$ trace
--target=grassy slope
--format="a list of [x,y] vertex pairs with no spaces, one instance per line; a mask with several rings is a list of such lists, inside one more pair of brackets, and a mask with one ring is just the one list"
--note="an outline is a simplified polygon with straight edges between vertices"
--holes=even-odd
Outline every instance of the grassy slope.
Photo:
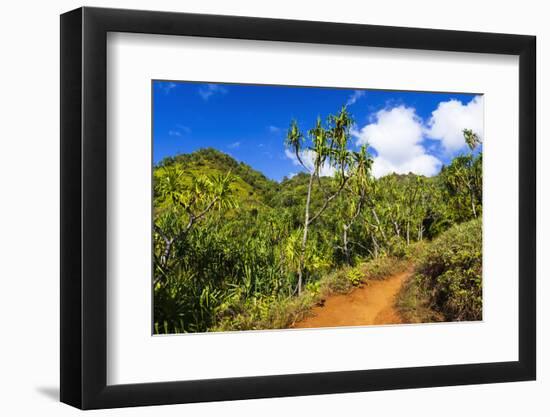
[[214,149],[210,148],[205,148],[197,151],[191,154],[182,154],[163,160],[154,170],[160,169],[163,166],[167,166],[175,164],[180,166],[185,173],[184,180],[189,179],[193,176],[204,175],[210,176],[225,175],[229,172],[236,178],[231,187],[234,191],[234,195],[241,206],[246,207],[256,207],[264,205],[269,202],[271,194],[277,191],[279,187],[278,183],[267,178],[262,174],[246,164],[238,162],[230,156]]
[[412,323],[418,323],[440,321],[469,321],[482,319],[482,223],[480,218],[468,222],[453,226],[423,248],[418,255],[415,268],[415,276],[406,283],[398,297],[398,309],[405,320]]

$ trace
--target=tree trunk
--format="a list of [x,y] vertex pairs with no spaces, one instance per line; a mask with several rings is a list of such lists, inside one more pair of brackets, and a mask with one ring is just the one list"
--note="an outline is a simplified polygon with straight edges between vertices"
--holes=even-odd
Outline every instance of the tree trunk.
[[348,244],[348,231],[352,226],[355,222],[360,214],[362,209],[364,196],[362,195],[359,200],[357,204],[355,212],[352,216],[348,223],[343,223],[343,249],[346,262],[349,265],[351,265],[351,257]]
[[477,219],[477,214],[475,206],[475,201],[474,192],[472,184],[472,180],[468,177],[467,178],[463,178],[463,182],[465,185],[468,191],[470,199],[472,212],[475,219],[476,217]]
[[410,243],[410,222],[411,221],[407,220],[406,227],[406,240],[408,246]]
[[377,225],[381,233],[384,240],[387,240],[386,237],[385,233],[382,227],[378,216],[374,207],[373,207],[371,211],[372,211],[374,217],[377,223]]
[[348,226],[345,224],[344,223],[343,230],[343,249],[346,262],[349,266],[350,262],[350,257],[348,245],[348,235],[347,237]]
[[470,188],[470,193],[471,205],[474,218],[477,218],[477,214],[475,206],[475,199],[473,193],[473,192]]
[[378,259],[379,247],[378,243],[373,233],[372,235],[371,233],[371,238],[373,243],[374,249],[374,257]]
[[298,295],[300,295],[302,291],[303,281],[303,271],[305,258],[305,254],[307,242],[308,229],[309,223],[309,209],[311,198],[311,194],[314,176],[315,176],[315,171],[311,173],[308,187],[308,191],[305,210],[304,226],[299,263],[298,274]]
[[399,237],[400,237],[400,230],[397,222],[395,221],[393,221],[394,229],[395,227],[396,236]]

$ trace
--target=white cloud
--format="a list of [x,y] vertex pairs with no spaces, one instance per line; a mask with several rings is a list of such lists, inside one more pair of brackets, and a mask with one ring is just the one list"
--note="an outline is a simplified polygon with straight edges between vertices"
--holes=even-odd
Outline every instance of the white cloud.
[[190,128],[187,126],[181,124],[177,124],[176,127],[179,130],[185,133],[191,133],[191,128]]
[[182,134],[187,134],[191,133],[191,129],[185,125],[177,124],[175,128],[169,130],[168,134],[171,136],[181,137],[184,135]]
[[268,129],[270,133],[278,133],[282,130],[278,127],[273,125],[269,125],[271,126],[268,126]]
[[441,161],[433,155],[428,154],[422,144],[424,127],[421,120],[416,114],[415,109],[401,105],[393,108],[380,110],[374,115],[373,122],[358,130],[353,130],[352,134],[356,137],[358,146],[367,144],[376,150],[377,155],[374,159],[373,168],[373,174],[376,178],[393,172],[401,174],[413,173],[428,176],[433,176],[439,172],[441,165]]
[[476,96],[470,102],[465,105],[459,101],[454,99],[449,101],[439,103],[437,109],[432,112],[432,116],[428,122],[426,130],[426,135],[431,138],[441,141],[442,146],[447,153],[455,152],[463,148],[465,145],[462,129],[471,129],[483,139],[483,115],[484,109],[483,96]]
[[241,142],[237,141],[237,142],[232,143],[228,145],[227,144],[227,148],[234,149],[238,148],[239,146],[240,148]]
[[228,90],[224,87],[220,85],[216,84],[207,84],[207,85],[199,88],[198,93],[201,97],[203,100],[208,101],[209,98],[215,94],[226,94]]
[[285,156],[292,161],[294,165],[298,166],[302,166],[301,165],[298,160],[297,157],[294,152],[290,151],[289,149],[285,149]]
[[[308,149],[301,152],[300,157],[306,168],[311,172],[314,168],[314,160],[316,155],[314,151]],[[325,176],[332,177],[335,173],[335,169],[326,161],[320,168],[319,172],[320,176]],[[288,159],[292,160],[293,164],[297,166],[301,166],[296,155],[291,151],[285,148],[285,154]]]
[[391,161],[383,157],[378,156],[374,158],[373,169],[373,174],[377,179],[385,175],[392,173],[404,174],[413,173],[426,176],[434,176],[441,170],[441,161],[435,157],[428,154],[424,153],[415,156],[400,164],[395,164]]
[[162,82],[159,84],[161,89],[164,93],[165,94],[169,94],[171,90],[178,86],[177,85],[177,84],[173,82]]
[[299,173],[296,172],[290,172],[287,176],[288,179],[290,179],[294,177]]
[[363,90],[355,90],[349,97],[346,103],[347,106],[353,105],[356,101],[365,95],[365,91]]

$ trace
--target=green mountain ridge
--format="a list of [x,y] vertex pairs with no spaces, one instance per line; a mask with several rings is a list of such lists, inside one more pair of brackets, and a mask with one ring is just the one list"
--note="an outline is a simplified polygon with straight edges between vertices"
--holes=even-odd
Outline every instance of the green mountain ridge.
[[[289,207],[302,204],[307,192],[307,184],[309,180],[309,174],[301,172],[291,177],[284,177],[281,182],[269,179],[260,171],[243,162],[238,161],[230,155],[213,148],[202,148],[191,153],[184,153],[163,159],[160,163],[155,166],[155,170],[177,164],[183,169],[185,177],[189,178],[193,176],[204,175],[210,176],[231,174],[235,177],[235,181],[232,185],[237,199],[246,206],[266,205],[274,208],[281,207]],[[418,177],[431,181],[436,181],[438,176],[430,178],[412,173],[404,174],[391,173],[381,178],[383,182],[392,180],[403,185]],[[328,177],[321,177],[320,182],[326,187],[326,191],[331,191],[330,181]],[[315,197],[320,197],[322,191],[316,188],[313,193]],[[314,201],[319,199],[313,197]]]
[[276,181],[268,179],[264,174],[243,162],[239,162],[229,155],[213,148],[203,148],[191,153],[177,155],[163,159],[160,163],[155,166],[155,171],[164,167],[168,167],[177,164],[182,168],[186,177],[201,175],[213,176],[216,175],[225,175],[229,173],[235,177],[235,181],[232,186],[239,201],[246,202],[253,205],[258,203],[265,204],[269,201],[272,195],[278,191],[279,185]]

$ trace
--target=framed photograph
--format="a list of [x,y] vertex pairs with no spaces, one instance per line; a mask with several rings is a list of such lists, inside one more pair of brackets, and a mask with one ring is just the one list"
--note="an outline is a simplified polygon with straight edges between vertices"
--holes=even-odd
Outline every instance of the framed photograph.
[[61,402],[86,409],[534,380],[536,375],[536,254],[535,37],[530,36],[240,17],[93,8],[81,8],[61,15]]

